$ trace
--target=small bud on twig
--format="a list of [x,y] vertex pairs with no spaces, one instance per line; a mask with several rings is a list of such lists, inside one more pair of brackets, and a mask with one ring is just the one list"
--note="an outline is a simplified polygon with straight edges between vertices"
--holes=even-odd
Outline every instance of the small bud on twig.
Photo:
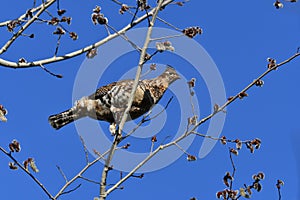
[[284,182],[283,181],[278,179],[277,182],[276,186],[278,189],[282,189],[281,188],[284,184]]
[[231,148],[230,150],[230,154],[231,153],[237,156],[238,155],[238,151],[235,149]]
[[227,144],[227,140],[225,136],[222,136],[220,140],[221,144],[226,145]]
[[195,161],[197,159],[196,156],[192,155],[189,154],[187,157],[187,161]]
[[239,93],[238,97],[241,99],[245,98],[243,97],[248,97],[249,96],[246,92],[242,92],[240,93]]
[[11,162],[9,162],[9,168],[13,170],[17,170],[18,168],[18,167],[15,163]]
[[230,174],[230,172],[227,172],[223,178],[223,181],[226,186],[229,187],[229,183],[228,180],[231,180],[232,182],[233,178]]
[[86,53],[86,57],[90,59],[95,57],[97,54],[97,48],[94,48],[90,50]]
[[151,141],[154,142],[152,143],[157,142],[157,137],[155,136],[154,135],[151,139]]
[[199,27],[190,27],[188,28],[187,28],[182,31],[184,35],[189,36],[187,37],[192,38],[195,37],[198,33],[200,36],[203,32],[203,30]]
[[57,27],[55,31],[54,30],[53,34],[60,35],[64,35],[65,33],[65,32],[61,27]]
[[196,78],[192,78],[191,80],[187,82],[189,87],[191,88],[195,87]]
[[69,34],[70,36],[73,40],[77,40],[78,39],[78,35],[74,32],[70,32]]
[[60,9],[57,11],[57,13],[60,17],[61,16],[65,13],[66,13],[66,10]]
[[164,42],[157,42],[156,45],[156,49],[160,52],[167,51],[165,50],[173,51],[176,49],[173,47],[171,42],[170,41],[166,41]]
[[128,9],[129,11],[129,6],[126,4],[122,4],[120,9],[119,12],[120,14],[124,14]]
[[262,79],[261,81],[260,79],[256,81],[255,84],[256,86],[261,87],[262,87],[264,83]]
[[18,141],[14,139],[9,145],[10,152],[20,152],[21,151],[21,147],[19,142]]

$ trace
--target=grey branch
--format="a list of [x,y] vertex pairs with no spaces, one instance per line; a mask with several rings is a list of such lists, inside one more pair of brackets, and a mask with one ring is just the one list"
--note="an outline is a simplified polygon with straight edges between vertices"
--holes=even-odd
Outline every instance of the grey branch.
[[[4,53],[21,34],[35,21],[36,21],[41,14],[50,6],[57,0],[50,0],[41,5],[42,6],[38,12],[29,20],[28,20],[22,28],[16,33],[13,36],[0,50],[0,55]],[[0,64],[2,64],[1,62],[2,58],[0,61]],[[14,64],[16,64],[15,62]],[[41,62],[40,64],[42,64]]]
[[[146,14],[140,17],[134,21],[134,25],[130,24],[127,25],[120,30],[116,33],[112,34],[101,40],[95,43],[85,47],[66,54],[62,56],[59,56],[55,57],[55,56],[40,60],[38,60],[30,62],[22,63],[18,63],[10,61],[3,59],[0,58],[0,65],[11,68],[25,68],[34,67],[47,64],[69,59],[80,55],[100,46],[121,35],[125,33],[129,30],[135,25],[140,23],[146,19],[147,19],[148,16],[154,16],[153,15],[156,9],[155,8],[148,12],[148,15]],[[17,38],[33,21],[34,17],[38,17],[44,10],[45,9],[41,9],[32,19],[32,20],[27,22],[21,30],[20,29],[21,32],[13,37],[4,45],[0,51],[0,54],[7,50],[7,49]],[[166,6],[174,1],[175,0],[164,0],[161,7]],[[55,2],[55,0],[53,0],[45,2],[45,6],[49,7],[51,4]]]
[[[112,145],[104,167],[102,172],[100,188],[100,198],[101,200],[105,200],[107,196],[109,193],[106,189],[106,183],[108,172],[108,168],[110,164],[117,146],[118,144],[119,139],[122,134],[122,131],[125,124],[127,117],[128,119],[128,114],[131,107],[136,90],[140,79],[140,77],[145,59],[146,52],[148,48],[150,41],[153,28],[157,15],[159,11],[163,5],[163,1],[167,6],[167,2],[171,3],[173,1],[169,0],[170,1],[159,0],[156,7],[151,12],[153,13],[152,18],[150,22],[145,40],[144,45],[141,52],[138,66],[135,79],[133,84],[131,93],[128,102],[127,107],[125,110],[118,128],[118,131],[115,136],[114,141]],[[114,188],[117,189],[119,185],[118,186]],[[147,16],[150,14],[146,15]]]

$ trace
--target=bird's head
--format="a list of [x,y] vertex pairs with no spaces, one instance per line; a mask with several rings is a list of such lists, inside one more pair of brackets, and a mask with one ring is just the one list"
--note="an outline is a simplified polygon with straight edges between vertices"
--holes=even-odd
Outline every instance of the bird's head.
[[162,74],[162,75],[168,82],[170,84],[179,79],[180,79],[180,77],[174,68],[169,65],[168,65],[166,69]]

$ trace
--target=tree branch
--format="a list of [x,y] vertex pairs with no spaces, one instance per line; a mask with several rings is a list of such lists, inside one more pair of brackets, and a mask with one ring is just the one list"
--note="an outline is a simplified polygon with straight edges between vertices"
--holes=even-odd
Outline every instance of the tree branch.
[[35,182],[47,195],[51,200],[55,200],[55,199],[51,194],[45,187],[34,175],[29,172],[31,171],[26,170],[23,165],[18,162],[11,154],[1,147],[0,146],[0,150],[12,160],[13,160],[16,165],[20,168]]
[[[271,68],[268,69],[263,73],[256,79],[242,90],[234,97],[229,100],[217,110],[212,113],[206,117],[200,120],[192,129],[188,131],[188,130],[175,140],[164,145],[161,145],[152,152],[142,161],[134,168],[124,177],[115,184],[115,185],[108,189],[106,193],[107,195],[116,189],[124,182],[129,178],[139,169],[153,157],[159,152],[164,149],[177,144],[179,142],[189,136],[190,134],[195,133],[196,128],[200,126],[202,124],[216,115],[217,113],[222,111],[229,105],[238,98],[241,92],[245,92],[255,85],[256,81],[261,79],[267,75],[272,71],[278,68],[291,61],[300,55],[299,51],[292,56],[286,60],[278,64],[276,64]],[[217,138],[207,137],[212,139],[216,139]]]
[[[31,19],[26,22],[24,26],[22,26],[20,30],[16,33],[13,36],[0,50],[0,55],[4,53],[21,34],[36,20],[37,20],[40,15],[50,6],[57,0],[50,0],[40,5],[42,6],[39,10]],[[1,65],[1,61],[0,63]]]
[[53,198],[53,200],[57,200],[63,193],[64,195],[64,192],[73,182],[79,178],[81,178],[83,173],[86,171],[92,166],[100,160],[105,158],[104,157],[108,152],[108,151],[99,156],[94,160],[86,165],[81,171],[65,184]]
[[[41,10],[39,9],[43,8],[45,3],[48,3],[46,2],[44,3],[43,3],[37,7],[31,9],[31,12],[35,12]],[[0,22],[0,27],[6,26],[13,20],[8,20],[6,21]],[[21,20],[20,21],[24,19],[26,17],[26,13],[24,13],[24,14],[18,17],[17,20]],[[49,2],[51,0],[47,1]]]
[[[135,25],[140,23],[145,20],[149,16],[152,16],[155,11],[155,8],[148,12],[148,16],[146,14],[140,17],[134,21],[133,25],[129,24],[128,25],[124,27],[116,33],[112,34],[101,40],[91,45],[85,47],[66,54],[62,56],[59,56],[55,57],[55,56],[40,60],[38,60],[30,62],[22,63],[18,63],[10,61],[3,59],[0,58],[0,65],[11,68],[25,68],[34,67],[47,64],[69,59],[80,55],[100,46],[119,36],[120,35],[124,34],[125,32],[129,30]],[[175,0],[164,0],[164,1],[161,6],[166,6]],[[53,0],[50,2],[53,3]]]
[[[109,194],[106,190],[106,182],[108,173],[108,169],[111,162],[118,143],[119,143],[120,139],[120,136],[122,136],[122,131],[129,114],[130,109],[134,98],[135,94],[140,78],[140,77],[145,59],[145,58],[150,41],[153,28],[157,15],[163,4],[164,0],[159,0],[157,4],[156,8],[152,9],[153,13],[152,19],[149,25],[148,29],[143,48],[142,49],[138,66],[135,79],[133,84],[131,93],[128,101],[127,106],[124,112],[119,125],[118,124],[118,129],[115,135],[114,141],[110,149],[109,154],[102,172],[100,188],[100,198],[101,200],[105,200],[107,195]],[[149,13],[147,13],[147,18],[149,15]],[[135,24],[135,20],[134,22],[131,24]],[[168,2],[172,2],[170,1],[165,1]]]

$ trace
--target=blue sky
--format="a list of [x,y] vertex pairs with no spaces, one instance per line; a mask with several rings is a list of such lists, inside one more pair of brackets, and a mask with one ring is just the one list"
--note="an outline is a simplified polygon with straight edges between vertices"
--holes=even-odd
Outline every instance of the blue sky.
[[[234,95],[266,69],[268,56],[274,58],[279,62],[293,55],[299,45],[300,17],[300,3],[286,4],[282,10],[275,9],[271,0],[246,2],[236,1],[229,2],[201,1],[192,0],[183,7],[172,6],[159,15],[179,27],[184,28],[196,25],[204,29],[204,34],[194,39],[202,45],[216,64],[225,84],[225,89],[228,96]],[[7,123],[0,123],[0,145],[5,148],[14,138],[21,142],[22,151],[14,156],[21,161],[33,156],[41,172],[36,175],[52,194],[56,193],[65,182],[55,166],[59,165],[69,179],[81,170],[85,163],[84,153],[74,124],[69,125],[58,131],[51,128],[47,120],[49,115],[65,110],[73,105],[72,96],[74,82],[85,56],[84,55],[59,63],[55,63],[45,66],[53,72],[64,75],[63,79],[58,79],[37,68],[16,70],[0,67],[1,92],[0,101],[9,111]],[[299,200],[299,173],[300,169],[299,148],[300,132],[298,116],[300,96],[298,92],[299,78],[299,58],[272,73],[264,79],[265,85],[261,88],[253,88],[248,92],[250,96],[229,106],[222,134],[228,138],[253,139],[257,137],[262,140],[262,147],[252,155],[243,147],[239,156],[234,158],[237,170],[233,188],[240,188],[244,183],[250,184],[252,175],[260,171],[265,173],[266,179],[262,181],[263,189],[260,193],[253,193],[253,199],[278,199],[275,185],[278,178],[284,180],[285,185],[282,189],[283,199]],[[192,197],[199,199],[214,199],[216,192],[225,188],[222,179],[227,170],[232,172],[227,147],[218,143],[207,156],[194,162],[187,162],[184,155],[175,162],[163,169],[145,174],[143,179],[130,178],[124,185],[124,189],[113,192],[108,199],[188,199]],[[118,30],[130,21],[130,15],[119,16],[118,11],[119,7],[109,1],[91,1],[85,2],[61,1],[61,8],[67,9],[66,15],[73,17],[72,24],[69,29],[78,33],[80,39],[75,42],[66,37],[62,39],[59,55],[97,41],[106,36],[105,28],[98,26],[94,26],[90,20],[91,11],[96,5],[100,5],[110,24]],[[35,39],[20,37],[1,58],[16,61],[23,56],[27,61],[51,57],[55,50],[56,36],[51,35],[55,28],[44,24],[36,24],[25,33],[35,33]],[[46,199],[45,194],[21,170],[15,171],[8,170],[9,159],[1,154],[1,195],[3,199]],[[208,91],[204,81],[186,60],[174,56],[169,52],[153,58],[155,62],[172,65],[187,79],[197,76],[197,84],[195,89],[201,110],[200,118],[209,114],[211,107]],[[138,54],[133,52],[113,62],[108,70],[99,81],[99,85],[119,80],[125,72],[138,64]],[[2,2],[0,20],[14,19],[28,9],[33,3],[28,1],[20,3],[16,0]],[[91,199],[99,194],[99,186],[79,180],[72,185],[71,189],[82,183],[81,187],[75,192],[62,196],[61,199]],[[160,142],[173,133],[180,114],[175,100],[170,105],[166,126],[157,135]],[[129,139],[135,151],[145,152],[144,144],[146,149],[150,148],[150,138],[141,139],[133,137]],[[102,167],[100,162],[85,175],[94,180],[99,180]],[[197,155],[203,138],[196,138],[187,152]],[[2,46],[11,35],[5,27],[0,29],[0,41]],[[108,183],[113,183],[118,180],[119,172],[112,172]],[[164,106],[176,88],[172,86],[172,92],[168,91],[162,101]],[[204,133],[207,129],[206,123],[199,131]],[[99,122],[103,129],[107,128],[106,122]],[[89,95],[91,91],[82,90],[82,94]],[[147,27],[146,22],[137,27]]]

